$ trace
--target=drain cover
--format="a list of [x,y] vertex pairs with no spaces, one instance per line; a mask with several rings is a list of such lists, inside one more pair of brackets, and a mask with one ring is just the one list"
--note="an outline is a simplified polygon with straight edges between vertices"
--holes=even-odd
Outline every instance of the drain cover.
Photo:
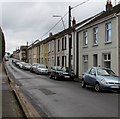
[[57,93],[52,92],[52,91],[45,88],[40,88],[39,90],[45,94],[46,95],[53,95]]

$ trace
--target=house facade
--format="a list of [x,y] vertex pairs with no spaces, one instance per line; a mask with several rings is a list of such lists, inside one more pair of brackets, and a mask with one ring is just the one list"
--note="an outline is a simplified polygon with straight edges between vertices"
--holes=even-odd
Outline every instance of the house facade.
[[56,52],[56,45],[54,37],[52,40],[51,38],[51,40],[47,42],[48,50],[48,66],[50,70],[51,66],[54,66],[56,61],[56,56],[55,58],[56,54],[55,56]]
[[13,51],[13,58],[20,60],[18,59],[20,59],[19,55],[20,51],[19,49],[15,49],[17,50]]
[[27,49],[27,59],[28,63],[32,64],[38,62],[39,62],[39,56],[40,58],[39,54],[40,54],[39,42],[37,39],[36,41],[29,45]]
[[21,61],[26,62],[27,62],[27,47],[29,46],[21,46],[20,48],[19,57]]
[[119,24],[120,22],[120,4],[116,5],[118,6],[106,8],[106,11],[101,14],[90,21],[89,22],[78,29],[76,30],[77,34],[78,48],[78,53],[79,67],[77,68],[79,77],[81,77],[83,73],[93,66],[99,66],[103,67],[110,68],[118,75],[120,75],[120,48],[119,44],[120,42],[120,38],[119,34],[120,28]]

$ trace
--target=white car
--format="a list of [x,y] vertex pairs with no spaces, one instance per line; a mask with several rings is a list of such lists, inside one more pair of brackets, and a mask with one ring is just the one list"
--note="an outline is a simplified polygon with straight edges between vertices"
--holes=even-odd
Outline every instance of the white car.
[[30,70],[30,69],[32,65],[28,63],[23,63],[22,68],[22,69],[26,70]]
[[21,68],[21,70],[25,62],[18,62],[19,69],[20,68]]
[[35,70],[35,73],[40,74],[49,74],[49,71],[47,66],[43,64],[39,64],[39,66],[38,64]]
[[30,72],[35,72],[36,68],[39,64],[40,63],[33,63],[30,69]]

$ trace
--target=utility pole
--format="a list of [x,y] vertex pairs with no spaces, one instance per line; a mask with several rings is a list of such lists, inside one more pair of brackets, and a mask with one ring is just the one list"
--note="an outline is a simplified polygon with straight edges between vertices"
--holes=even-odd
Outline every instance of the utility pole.
[[68,24],[69,22],[69,29],[71,26],[71,6],[69,6],[69,19]]
[[[71,31],[69,34],[69,55],[68,56],[69,68],[71,68],[71,44],[72,40]],[[71,6],[69,6],[69,17],[68,21],[69,25],[69,31],[71,27]]]

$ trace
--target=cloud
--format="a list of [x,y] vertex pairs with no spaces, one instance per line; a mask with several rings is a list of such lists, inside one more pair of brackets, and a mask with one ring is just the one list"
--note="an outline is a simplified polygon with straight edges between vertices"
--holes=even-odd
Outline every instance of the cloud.
[[[13,2],[7,2],[7,0],[6,0],[2,3],[2,10],[0,8],[0,13],[2,12],[2,27],[5,34],[6,42],[7,46],[6,49],[11,52],[21,45],[26,44],[26,42],[32,43],[31,42],[36,40],[37,39],[41,39],[41,35],[42,36],[54,26],[60,19],[61,18],[53,18],[53,15],[59,15],[63,16],[64,14],[68,12],[68,6],[71,5],[71,7],[72,7],[86,0],[70,0],[66,2],[61,1],[57,2],[51,0],[46,2],[41,0],[41,2],[36,2],[36,0],[33,1],[35,2],[28,1],[30,2],[26,1],[19,0],[19,2],[15,2],[17,0],[12,0]],[[75,17],[77,21],[78,22],[83,21],[81,20],[85,19],[102,11],[106,8],[105,7],[106,0],[100,0],[99,2],[95,0],[91,0],[86,3],[80,6],[73,9],[72,10],[72,17]],[[61,21],[52,31],[54,33],[63,30],[63,25]],[[64,18],[64,21],[66,28],[68,24],[68,13]],[[48,35],[44,36],[45,37],[49,36]],[[76,1],[78,2],[73,2]]]

